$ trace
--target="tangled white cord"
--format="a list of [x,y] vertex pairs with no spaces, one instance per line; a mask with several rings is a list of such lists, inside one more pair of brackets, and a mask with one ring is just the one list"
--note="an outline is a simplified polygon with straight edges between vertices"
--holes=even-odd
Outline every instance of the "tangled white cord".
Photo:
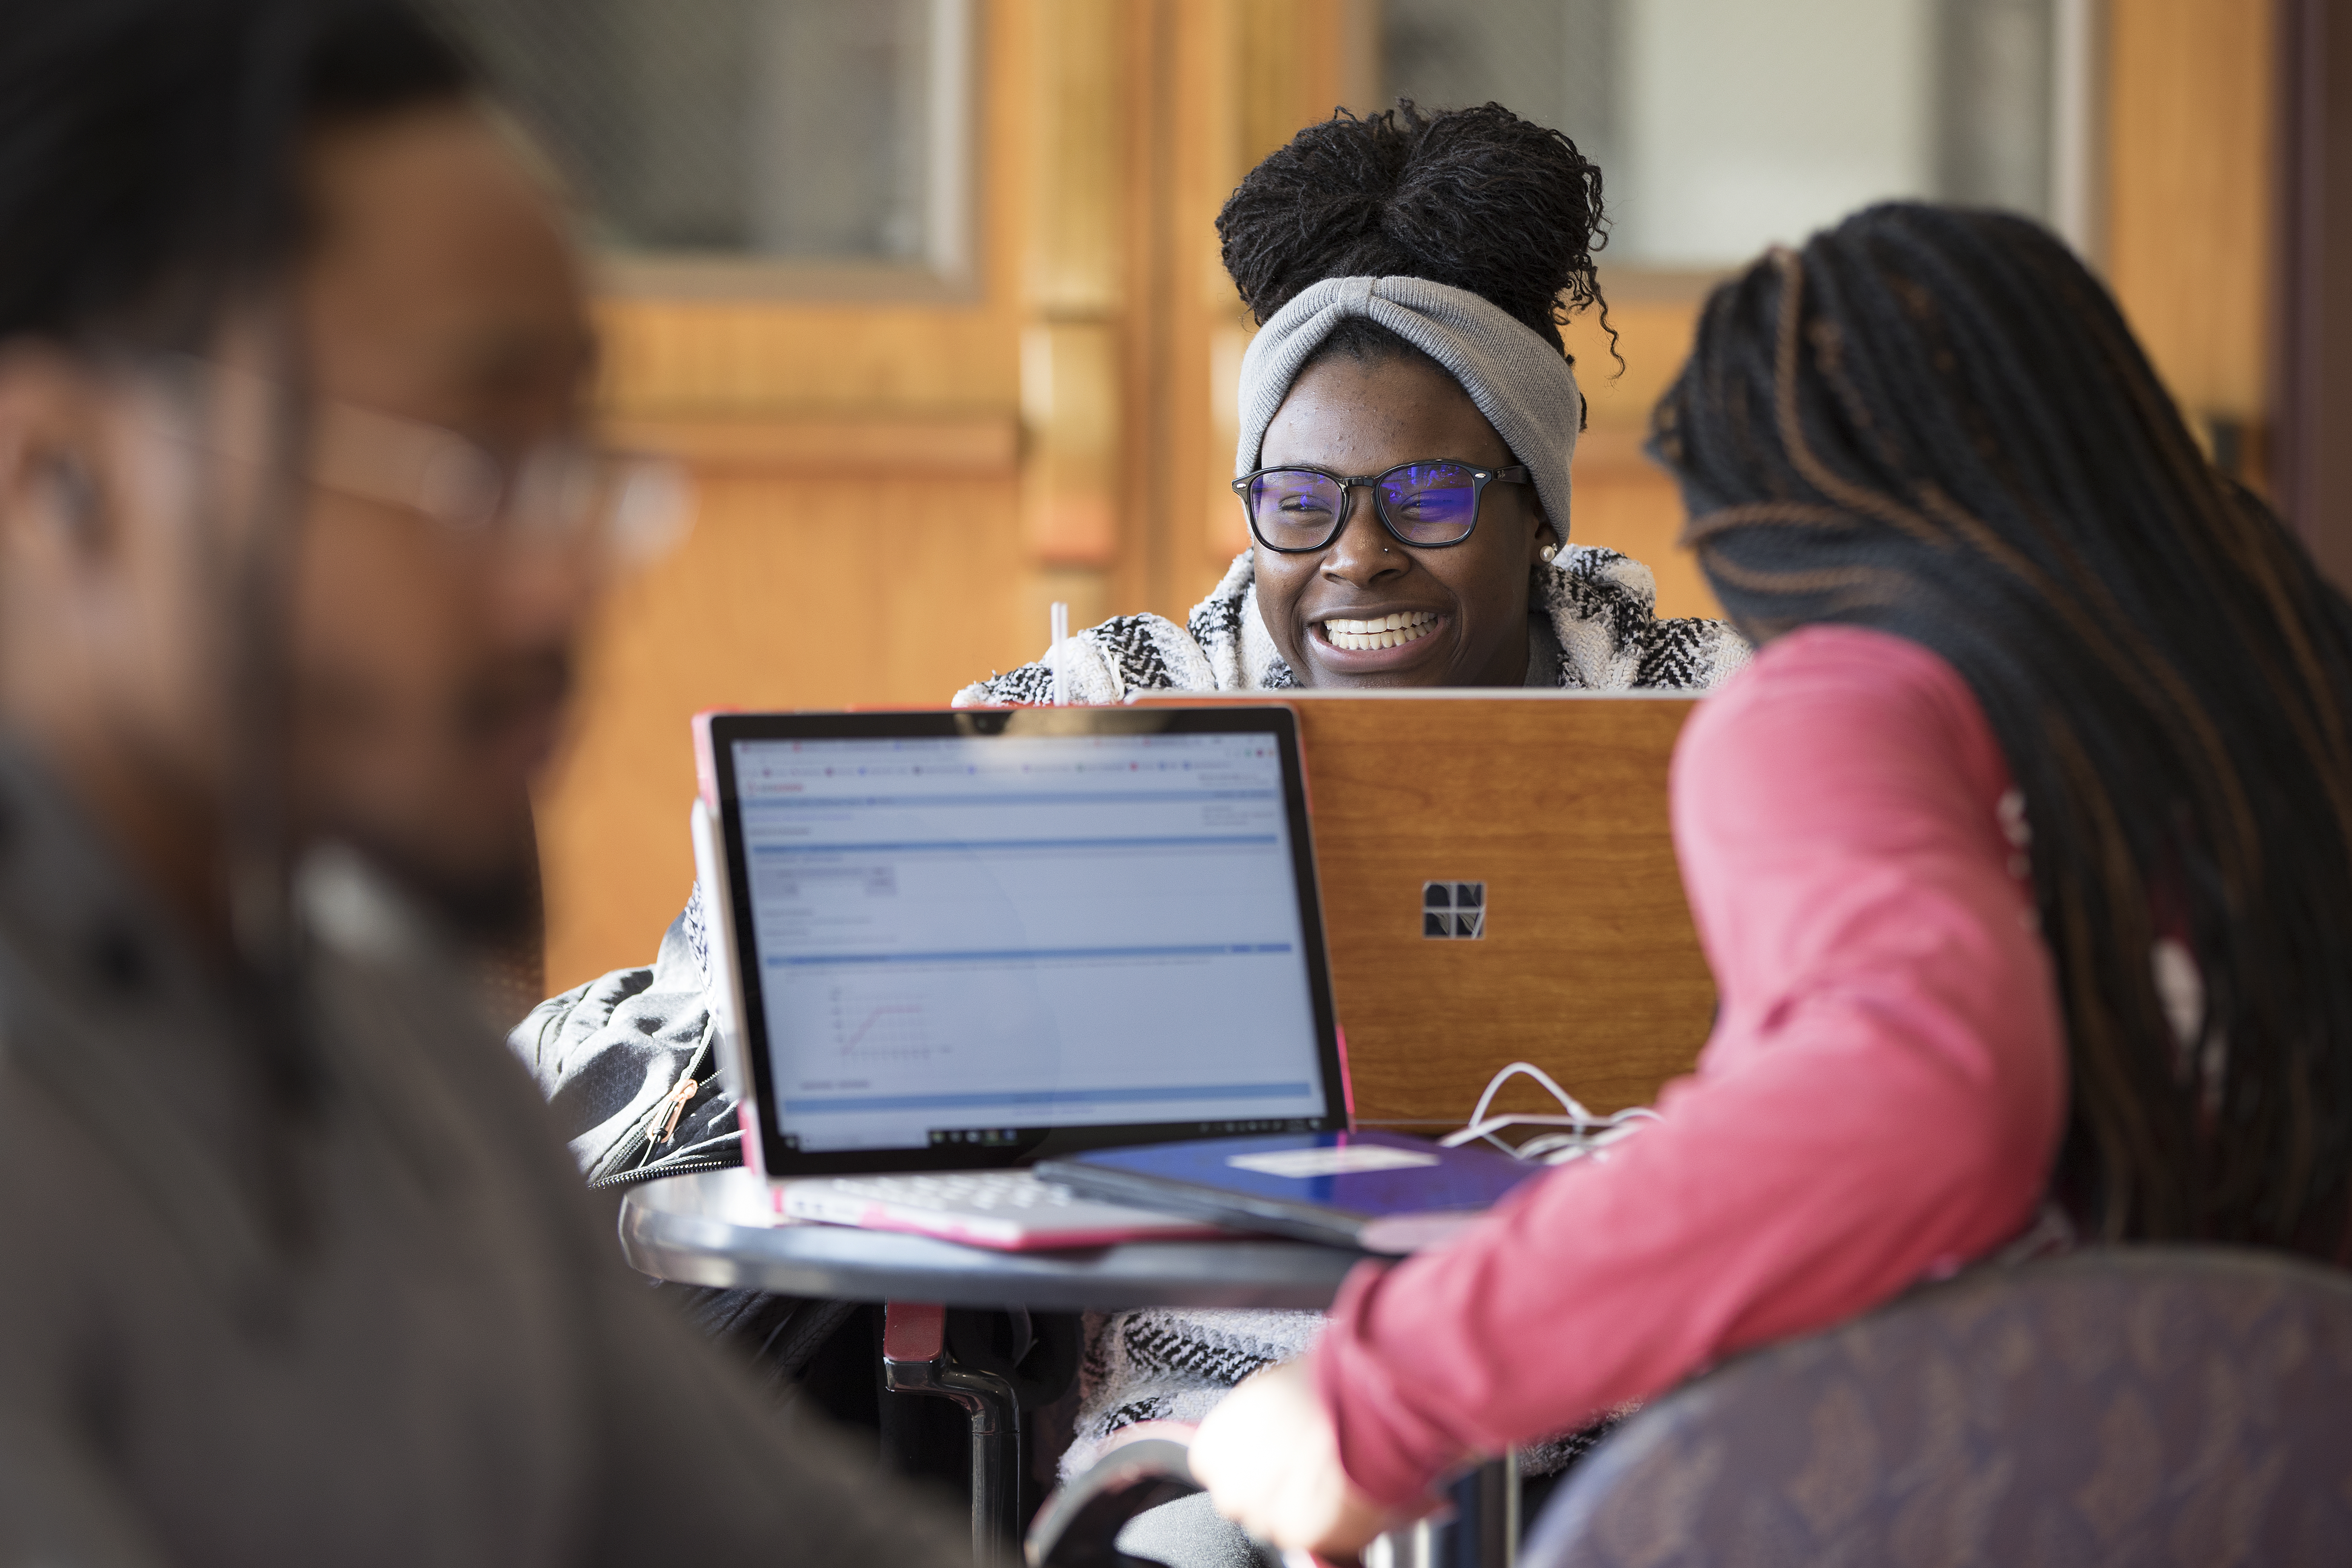
[[[1603,1117],[1591,1111],[1566,1091],[1542,1068],[1522,1061],[1510,1064],[1494,1075],[1477,1101],[1467,1126],[1439,1140],[1443,1147],[1457,1147],[1480,1139],[1515,1158],[1558,1165],[1605,1150],[1609,1145],[1637,1131],[1643,1121],[1661,1120],[1656,1112],[1645,1107],[1632,1107]],[[1491,1117],[1486,1113],[1497,1093],[1513,1077],[1530,1076],[1561,1105],[1564,1114],[1510,1113]],[[1559,1128],[1566,1131],[1541,1134],[1514,1148],[1495,1135],[1505,1128],[1535,1126]]]

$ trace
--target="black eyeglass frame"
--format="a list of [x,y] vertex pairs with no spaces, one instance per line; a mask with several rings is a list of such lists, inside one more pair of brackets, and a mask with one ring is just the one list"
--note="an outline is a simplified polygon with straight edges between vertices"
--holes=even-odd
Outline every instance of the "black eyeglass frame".
[[[1482,506],[1484,490],[1489,483],[1532,484],[1530,470],[1521,464],[1491,469],[1457,459],[1423,458],[1400,463],[1373,475],[1346,476],[1313,465],[1291,464],[1263,467],[1232,480],[1233,489],[1244,506],[1245,520],[1255,541],[1276,552],[1295,554],[1316,553],[1330,547],[1343,531],[1352,510],[1347,503],[1347,492],[1362,488],[1370,491],[1376,518],[1391,538],[1411,548],[1423,550],[1452,548],[1466,542],[1475,531]],[[1455,539],[1434,542],[1409,539],[1389,517],[1379,482],[1401,469],[1443,464],[1466,469],[1473,478],[1473,502],[1470,527]],[[1332,529],[1323,540],[1313,545],[1281,545],[1269,541],[1259,531],[1248,488],[1263,476],[1276,472],[1308,472],[1328,479],[1340,487],[1343,496]]]

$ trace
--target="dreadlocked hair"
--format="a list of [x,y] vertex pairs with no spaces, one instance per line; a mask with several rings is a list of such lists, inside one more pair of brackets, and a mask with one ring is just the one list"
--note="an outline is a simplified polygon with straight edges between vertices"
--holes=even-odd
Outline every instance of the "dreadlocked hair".
[[[1979,700],[2022,795],[2040,928],[2055,962],[2069,1042],[2072,1110],[2055,1189],[2090,1229],[2109,1239],[2230,1241],[2346,1258],[2352,1148],[2352,610],[2267,507],[2208,465],[2108,295],[2059,241],[2028,220],[1994,213],[1896,203],[1865,210],[1794,252],[1776,250],[1708,300],[1691,358],[1654,416],[1653,448],[1683,482],[1692,518],[1687,539],[1729,613],[1759,642],[1811,622],[1870,626],[1913,639],[1951,662]],[[2183,942],[2202,977],[2201,1016],[2169,1019],[2154,969],[2157,943]]]
[[[1565,353],[1559,324],[1586,306],[1596,308],[1615,355],[1616,335],[1597,280],[1593,254],[1605,245],[1601,173],[1564,133],[1522,119],[1497,104],[1430,113],[1403,99],[1396,109],[1360,118],[1346,110],[1304,130],[1253,169],[1227,200],[1216,219],[1223,261],[1255,321],[1261,325],[1300,292],[1326,278],[1405,275],[1456,287],[1482,297]],[[1424,356],[1395,333],[1359,317],[1341,323],[1315,355],[1347,354],[1360,360]]]

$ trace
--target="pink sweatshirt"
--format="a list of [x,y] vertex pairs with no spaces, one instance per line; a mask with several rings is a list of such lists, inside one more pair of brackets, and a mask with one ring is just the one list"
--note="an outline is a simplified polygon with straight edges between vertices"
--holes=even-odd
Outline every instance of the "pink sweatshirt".
[[1459,1243],[1392,1268],[1361,1267],[1349,1278],[1311,1363],[1352,1480],[1382,1505],[1406,1507],[1464,1458],[1570,1428],[1620,1403],[1651,1396],[1726,1353],[1833,1324],[1994,1248],[2031,1220],[2062,1134],[2066,1070],[2053,974],[1996,812],[2010,779],[1975,697],[1947,663],[1912,642],[1865,629],[1822,626],[1779,639],[1692,716],[1671,775],[1676,849],[1702,940],[1719,984],[1722,1012],[1694,1075],[1669,1085],[1658,1102],[1664,1117],[1597,1163],[1579,1163],[1527,1185]]

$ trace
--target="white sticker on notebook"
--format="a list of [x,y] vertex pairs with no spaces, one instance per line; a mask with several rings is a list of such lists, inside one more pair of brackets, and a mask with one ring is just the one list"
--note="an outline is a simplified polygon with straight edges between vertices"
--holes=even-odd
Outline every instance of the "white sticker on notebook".
[[1229,1156],[1229,1166],[1283,1178],[1302,1179],[1438,1165],[1442,1161],[1434,1154],[1382,1145],[1358,1145],[1271,1152]]

